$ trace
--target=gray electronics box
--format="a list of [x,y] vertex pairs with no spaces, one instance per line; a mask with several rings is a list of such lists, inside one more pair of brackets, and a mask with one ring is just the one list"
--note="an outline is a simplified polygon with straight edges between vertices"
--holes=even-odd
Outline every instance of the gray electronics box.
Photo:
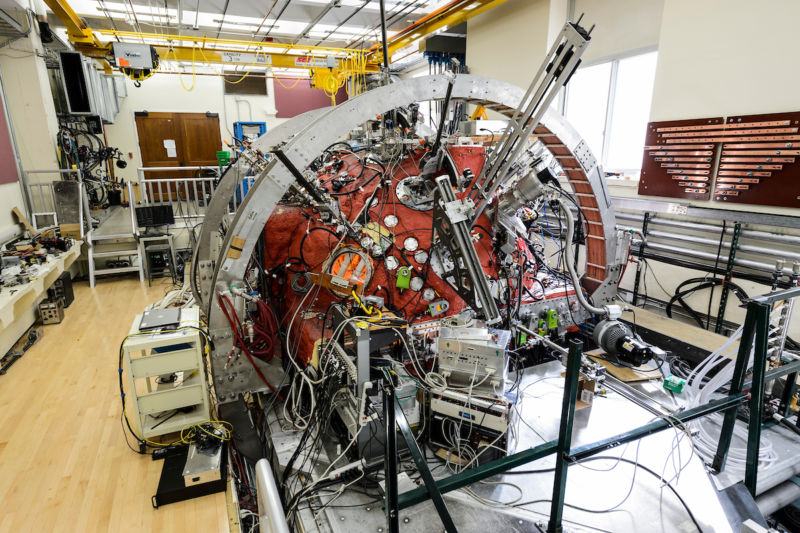
[[222,455],[224,447],[221,442],[214,450],[201,451],[194,443],[190,445],[185,466],[182,473],[186,487],[202,484],[222,479],[222,473],[221,469],[222,461]]
[[[510,331],[475,327],[467,328],[452,328],[442,327],[437,342],[439,372],[445,375],[450,385],[465,386],[473,384],[472,391],[495,395],[497,390],[502,390],[507,378],[507,358],[506,349],[511,337]],[[487,376],[487,369],[492,369],[492,373]]]
[[112,47],[116,67],[123,67],[135,69],[153,69],[153,62],[151,49],[150,45],[138,43],[127,43],[113,42]]
[[62,299],[60,298],[53,300],[46,300],[41,302],[38,307],[39,311],[39,314],[43,324],[57,324],[63,321],[64,315],[64,309]]

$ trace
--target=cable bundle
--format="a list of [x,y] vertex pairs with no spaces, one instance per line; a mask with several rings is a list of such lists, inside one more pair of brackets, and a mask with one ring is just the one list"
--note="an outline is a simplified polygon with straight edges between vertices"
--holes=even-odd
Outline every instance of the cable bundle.
[[228,358],[232,357],[237,348],[243,352],[251,364],[254,370],[259,377],[276,396],[282,401],[284,401],[283,397],[276,390],[253,360],[253,356],[245,339],[243,327],[236,313],[234,305],[227,296],[223,294],[218,294],[218,303],[231,328],[234,333],[234,345]]
[[263,300],[257,299],[257,311],[251,315],[253,323],[253,340],[250,344],[250,352],[256,357],[266,362],[272,359],[274,354],[275,340],[279,327],[274,313]]
[[[742,338],[743,326],[740,326],[722,346],[699,364],[689,376],[686,394],[689,399],[688,408],[699,406],[721,396],[720,389],[727,386],[732,380],[738,342]],[[690,425],[697,434],[693,441],[698,452],[707,462],[712,460],[716,453],[723,417],[722,413],[716,413]],[[733,439],[728,456],[728,465],[735,469],[743,470],[746,464],[748,435],[745,427],[734,426]],[[759,463],[762,468],[767,468],[777,460],[777,455],[770,440],[762,437],[759,452]],[[751,369],[754,362],[754,349],[750,349],[747,369]],[[778,316],[773,312],[770,318],[771,324]],[[706,379],[714,369],[716,374]]]

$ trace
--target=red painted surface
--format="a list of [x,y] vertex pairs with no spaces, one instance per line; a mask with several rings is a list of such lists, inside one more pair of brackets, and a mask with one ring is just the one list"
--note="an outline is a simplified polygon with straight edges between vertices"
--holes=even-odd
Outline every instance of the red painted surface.
[[0,100],[0,184],[16,182],[19,179],[13,147],[10,135],[10,120],[7,116],[2,100]]
[[[296,82],[292,79],[282,78],[273,82],[277,118],[290,118],[310,110],[331,106],[331,98],[321,89],[315,89],[310,86],[310,79],[301,79]],[[349,99],[344,87],[337,92],[335,103],[339,104]]]
[[[401,179],[419,174],[418,164],[423,152],[419,150],[397,165],[388,165],[393,184],[376,193],[377,204],[369,209],[369,220],[383,224],[384,217],[391,214],[398,218],[398,225],[391,229],[396,243],[386,253],[398,259],[399,264],[411,267],[413,277],[422,277],[425,282],[422,291],[396,288],[397,272],[386,269],[384,258],[370,258],[373,274],[362,294],[383,296],[388,307],[411,323],[432,318],[426,314],[428,303],[421,297],[425,288],[433,288],[437,294],[436,300],[443,298],[450,303],[450,311],[436,318],[457,314],[467,305],[448,284],[434,273],[433,269],[416,261],[413,254],[401,250],[404,239],[413,236],[419,241],[419,249],[430,251],[433,225],[432,211],[417,211],[400,204],[395,194],[395,186]],[[323,264],[337,247],[338,239],[326,231],[311,229],[324,226],[318,220],[319,215],[306,208],[279,204],[265,226],[266,246],[264,268],[269,272],[288,271],[284,282],[280,283],[281,276],[274,277],[271,295],[272,301],[280,304],[279,317],[283,326],[288,326],[305,294],[293,292],[290,284],[293,272],[308,269],[300,261],[300,250],[304,235],[303,257],[313,272],[321,272]],[[341,299],[327,289],[312,287],[312,294],[305,302],[306,314],[296,320],[289,338],[301,360],[307,361],[311,358],[314,342],[322,336],[323,317],[330,304]],[[377,171],[368,167],[360,178],[344,186],[343,191],[354,190],[353,194],[339,196],[342,211],[352,222],[380,183],[380,177],[364,185]],[[472,233],[483,269],[492,278],[497,279],[497,256],[492,243],[492,223],[484,213]],[[485,160],[485,149],[476,145],[449,148],[460,174],[466,167],[479,176]],[[552,298],[565,295],[564,287],[556,285],[545,290],[533,280],[533,273],[525,275],[524,285],[538,298]],[[324,187],[343,170],[353,177],[360,172],[360,165],[354,156],[345,155],[343,168],[332,174],[318,173],[319,182]],[[340,246],[361,250],[360,243],[346,238]],[[529,302],[533,299],[525,292],[522,302]],[[331,331],[329,327],[325,334],[330,337]],[[456,195],[462,198],[467,192]]]
[[[397,258],[401,266],[406,265],[412,267],[412,277],[427,277],[424,288],[433,288],[441,298],[446,298],[450,304],[448,315],[461,311],[466,305],[447,284],[434,273],[432,269],[416,262],[412,254],[399,249],[406,238],[412,236],[419,240],[419,249],[429,250],[432,236],[432,211],[415,211],[398,202],[395,193],[395,186],[400,179],[419,174],[417,164],[423,152],[419,151],[391,170],[392,186],[377,193],[378,205],[369,209],[370,220],[381,221],[389,214],[397,216],[400,222],[391,230],[395,237],[395,245],[386,253]],[[266,242],[265,269],[279,268],[289,263],[292,270],[304,270],[299,261],[300,253],[300,246],[303,235],[313,227],[322,226],[316,213],[298,207],[279,205],[268,221],[265,228]],[[410,321],[427,310],[427,303],[422,297],[422,291],[396,289],[396,271],[388,271],[384,260],[371,258],[373,277],[364,289],[364,295],[377,294]],[[314,341],[321,336],[322,318],[328,305],[340,299],[327,289],[320,289],[310,309],[319,314],[297,321],[289,339],[300,339],[298,353],[301,359],[306,360],[311,357]],[[314,272],[319,272],[323,263],[336,247],[338,240],[325,231],[316,230],[309,232],[303,244],[303,256]],[[350,195],[339,196],[341,208],[351,221],[355,218],[379,184],[381,178],[376,178],[373,182]],[[486,155],[482,147],[458,147],[450,150],[458,169],[470,168],[476,176],[480,173]],[[282,286],[275,285],[272,289],[282,304],[283,325],[288,325],[294,311],[304,295],[295,293],[287,282]],[[477,229],[477,251],[485,271],[496,276],[496,258],[492,250],[491,236]],[[370,178],[376,172],[368,168],[360,180],[345,186],[343,192],[353,189]],[[352,158],[345,157],[346,163],[344,169],[356,175],[361,166]],[[359,243],[346,238],[341,245],[361,249]],[[484,215],[478,224],[490,230],[492,224]],[[331,176],[320,173],[320,180],[324,186]]]

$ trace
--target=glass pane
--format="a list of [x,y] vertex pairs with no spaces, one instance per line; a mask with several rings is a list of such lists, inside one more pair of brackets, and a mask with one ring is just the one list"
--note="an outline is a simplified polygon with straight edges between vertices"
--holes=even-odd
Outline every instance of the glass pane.
[[586,141],[596,158],[601,159],[603,145],[611,67],[611,62],[579,69],[573,76],[567,87],[566,118],[577,130]]
[[627,171],[637,175],[641,167],[646,130],[650,112],[656,66],[657,51],[620,60],[618,69],[611,124],[608,154],[605,161],[606,170]]

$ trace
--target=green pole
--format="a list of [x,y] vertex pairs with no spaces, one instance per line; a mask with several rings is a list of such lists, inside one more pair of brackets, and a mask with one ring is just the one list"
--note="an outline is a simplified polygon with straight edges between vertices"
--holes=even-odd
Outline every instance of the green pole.
[[558,442],[556,453],[556,466],[550,517],[547,533],[561,533],[564,502],[574,420],[574,416],[582,353],[582,342],[573,339],[570,340],[562,404],[561,419]]

